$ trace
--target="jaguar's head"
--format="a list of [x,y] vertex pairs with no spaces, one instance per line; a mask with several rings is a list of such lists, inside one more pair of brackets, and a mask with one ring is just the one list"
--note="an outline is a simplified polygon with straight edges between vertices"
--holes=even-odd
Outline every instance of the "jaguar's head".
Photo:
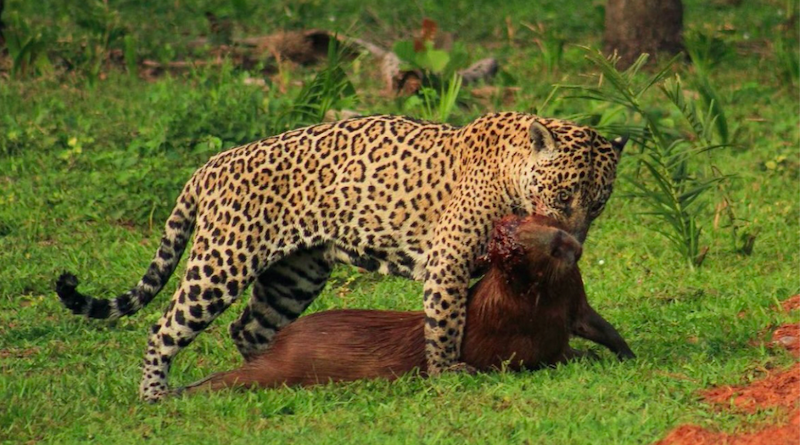
[[519,167],[521,201],[520,206],[524,213],[542,215],[555,219],[583,244],[592,221],[601,214],[612,192],[616,174],[616,170],[626,139],[620,138],[609,141],[592,129],[566,121],[535,117],[529,127],[529,154]]

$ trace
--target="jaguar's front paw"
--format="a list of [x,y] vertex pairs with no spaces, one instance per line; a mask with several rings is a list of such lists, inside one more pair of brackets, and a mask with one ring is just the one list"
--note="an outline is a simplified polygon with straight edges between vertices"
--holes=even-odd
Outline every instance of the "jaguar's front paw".
[[471,375],[475,375],[478,371],[476,368],[464,362],[457,362],[450,365],[445,366],[434,370],[433,372],[429,372],[429,375],[434,375],[432,376],[440,375],[443,373],[463,373]]
[[158,402],[172,394],[172,393],[166,385],[154,385],[144,388],[140,389],[140,399],[145,402],[154,403]]
[[449,366],[444,369],[445,372],[460,373],[465,373],[471,375],[475,375],[478,371],[476,368],[464,362],[458,362]]

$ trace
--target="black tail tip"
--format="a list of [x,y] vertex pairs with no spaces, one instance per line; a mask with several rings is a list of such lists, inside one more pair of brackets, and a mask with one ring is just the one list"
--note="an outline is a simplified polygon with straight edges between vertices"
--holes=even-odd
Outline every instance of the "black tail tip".
[[76,276],[68,272],[64,272],[57,278],[55,288],[56,292],[64,305],[73,312],[82,310],[85,303],[85,298],[75,291],[78,285],[78,280]]
[[74,292],[78,285],[78,281],[77,277],[73,274],[69,272],[63,272],[58,278],[56,282],[56,291],[60,296],[63,293],[67,293]]

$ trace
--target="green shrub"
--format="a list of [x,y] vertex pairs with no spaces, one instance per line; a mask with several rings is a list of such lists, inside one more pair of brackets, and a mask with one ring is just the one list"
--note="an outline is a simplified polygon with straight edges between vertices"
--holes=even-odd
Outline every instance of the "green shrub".
[[[697,160],[700,154],[725,147],[727,145],[714,142],[713,133],[722,108],[712,100],[706,111],[698,110],[694,102],[686,100],[680,75],[666,79],[673,64],[681,55],[675,57],[654,75],[641,80],[640,71],[648,59],[646,53],[622,73],[616,69],[617,56],[607,58],[598,51],[586,48],[586,57],[601,73],[603,81],[596,86],[564,86],[575,93],[572,98],[590,99],[616,106],[618,111],[623,111],[628,121],[637,121],[641,124],[619,125],[616,130],[632,134],[632,138],[642,149],[634,155],[640,167],[635,175],[626,177],[636,189],[630,196],[640,199],[648,209],[644,214],[655,219],[659,224],[646,226],[665,237],[691,268],[701,266],[707,250],[701,246],[702,226],[699,222],[707,201],[706,197],[725,177],[716,169],[702,168],[701,164],[709,159]],[[656,85],[685,123],[691,136],[684,136],[665,123],[657,110],[645,108],[641,99]]]

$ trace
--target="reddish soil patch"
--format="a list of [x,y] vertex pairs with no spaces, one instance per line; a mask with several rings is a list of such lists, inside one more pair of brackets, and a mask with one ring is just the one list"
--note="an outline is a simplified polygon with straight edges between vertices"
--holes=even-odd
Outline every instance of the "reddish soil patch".
[[694,425],[683,425],[672,431],[667,437],[660,441],[655,445],[774,445],[797,445],[799,438],[800,417],[796,416],[791,423],[780,427],[772,427],[753,433],[731,435],[724,433],[715,433]]
[[[772,345],[777,346],[781,346],[789,350],[795,357],[800,357],[800,324],[794,323],[781,326],[775,330],[772,336]],[[782,309],[786,312],[790,312],[800,310],[800,294],[789,298],[781,303]]]
[[[708,389],[700,393],[708,402],[727,407],[732,403],[737,411],[752,412],[761,409],[775,407],[788,413],[786,424],[769,426],[754,432],[735,434],[729,434],[721,432],[713,432],[697,425],[682,425],[672,431],[655,445],[710,445],[714,444],[743,445],[795,445],[800,443],[800,363],[797,363],[787,370],[769,372],[767,376],[746,386],[727,386]],[[800,356],[800,326],[796,324],[786,324],[773,331],[772,345],[785,347],[796,356]],[[782,302],[782,309],[788,312],[800,309],[800,295],[796,295]]]
[[794,356],[800,356],[800,325],[796,324],[787,324],[781,326],[775,330],[772,336],[772,345],[787,348]]
[[786,371],[770,372],[766,378],[756,381],[747,386],[737,387],[727,386],[714,388],[701,392],[706,401],[727,406],[731,400],[737,409],[748,412],[753,412],[761,408],[778,406],[790,409],[795,406],[800,398],[800,365],[796,364]]
[[787,312],[795,310],[800,310],[800,294],[791,297],[781,303],[782,309]]

